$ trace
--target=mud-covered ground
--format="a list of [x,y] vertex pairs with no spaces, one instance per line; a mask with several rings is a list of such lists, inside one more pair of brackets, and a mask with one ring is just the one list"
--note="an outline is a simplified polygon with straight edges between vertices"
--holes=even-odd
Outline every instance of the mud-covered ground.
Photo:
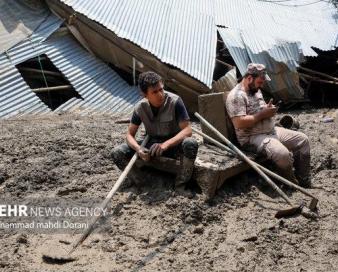
[[[337,271],[338,267],[338,122],[322,123],[323,117],[332,116],[336,109],[310,109],[291,113],[299,119],[302,130],[309,136],[312,149],[312,162],[313,188],[309,191],[319,197],[318,220],[310,220],[300,216],[281,219],[274,218],[275,210],[287,207],[281,198],[277,197],[254,172],[248,172],[227,181],[220,189],[212,202],[206,204],[197,187],[191,184],[191,196],[176,195],[173,190],[173,176],[166,175],[161,178],[153,178],[140,187],[126,185],[111,199],[112,210],[91,236],[75,251],[76,261],[64,264],[53,264],[42,261],[42,253],[53,254],[70,247],[65,242],[75,241],[81,231],[73,235],[71,231],[55,234],[52,229],[48,234],[33,230],[0,230],[0,271]],[[100,116],[59,115],[55,116],[14,118],[0,121],[0,192],[3,199],[24,200],[30,198],[41,199],[58,197],[65,200],[90,199],[103,200],[121,173],[111,161],[109,155],[114,146],[123,142],[126,124],[116,124],[115,120],[122,117]],[[287,190],[288,194],[294,202],[310,201],[298,192]]]

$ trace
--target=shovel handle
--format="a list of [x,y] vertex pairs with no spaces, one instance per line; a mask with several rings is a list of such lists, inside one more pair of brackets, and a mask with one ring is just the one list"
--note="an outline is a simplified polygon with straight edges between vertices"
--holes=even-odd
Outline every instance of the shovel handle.
[[[104,210],[114,194],[116,193],[122,183],[125,179],[132,168],[138,157],[138,153],[136,151],[135,153],[122,173],[118,179],[115,183],[111,190],[108,194],[103,202],[101,203],[100,208],[100,213],[96,216],[93,219],[90,224],[88,228],[79,238],[74,244],[68,253],[69,254],[70,254],[88,237],[93,230],[95,224],[102,215]],[[143,141],[141,145],[141,148],[145,146],[149,140],[149,135],[147,135]]]
[[222,134],[205,119],[199,114],[195,111],[195,115],[200,121],[202,123],[206,126],[212,131],[221,139],[235,152],[236,152],[239,157],[246,162],[274,189],[275,193],[276,192],[292,207],[293,207],[293,205],[291,201],[288,197],[271,179],[254,163],[240,150],[234,145]]
[[[273,172],[261,165],[253,161],[251,161],[255,164],[263,171],[270,176],[293,188],[298,190],[304,194],[312,198],[312,200],[310,206],[310,210],[314,210],[316,207],[318,202],[318,198],[317,198],[312,194],[305,189],[293,183],[277,174]],[[200,135],[206,139],[210,142],[230,153],[233,155],[237,154],[231,149],[213,138],[198,130],[194,128],[192,128],[193,132],[194,132]]]

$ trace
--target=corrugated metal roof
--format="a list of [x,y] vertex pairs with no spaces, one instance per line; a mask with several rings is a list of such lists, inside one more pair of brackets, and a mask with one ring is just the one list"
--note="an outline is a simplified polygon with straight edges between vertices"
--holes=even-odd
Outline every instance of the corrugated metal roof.
[[[279,44],[288,42],[293,43],[299,42],[298,46],[305,56],[315,56],[316,54],[310,47],[316,47],[322,50],[331,50],[338,46],[338,41],[337,12],[333,5],[323,1],[319,1],[315,3],[311,0],[283,1],[274,1],[240,0],[230,0],[224,1],[220,0],[216,0],[215,19],[217,25],[225,27],[242,32],[251,38],[245,40],[246,45],[255,53],[266,51]],[[251,39],[254,35],[256,39]]]
[[53,38],[47,42],[48,48],[46,54],[53,63],[69,81],[74,88],[81,96],[83,100],[78,99],[67,103],[67,105],[59,107],[59,109],[67,110],[78,109],[91,109],[100,112],[122,112],[131,111],[136,102],[141,99],[139,92],[137,87],[128,85],[121,77],[105,64],[87,52],[68,35],[65,36]]
[[2,70],[0,78],[0,118],[13,116],[15,115],[29,113],[43,113],[52,111],[31,91],[31,90],[24,80],[19,72],[14,65],[8,62],[6,65],[7,69]]
[[250,0],[229,0],[225,1],[217,0],[218,4],[215,10],[216,22],[219,25],[226,26],[226,28],[219,27],[218,30],[229,51],[241,73],[245,73],[247,64],[251,62],[261,63],[265,64],[272,79],[268,84],[272,93],[277,92],[281,95],[287,96],[287,100],[293,98],[295,99],[303,97],[303,91],[300,86],[296,74],[296,68],[303,59],[303,56],[315,56],[317,55],[311,47],[315,47],[325,50],[332,50],[337,44],[338,30],[337,23],[334,16],[337,16],[337,12],[332,5],[322,2],[315,2],[307,0],[278,2]]
[[141,98],[137,88],[129,85],[104,63],[87,52],[69,35],[61,36],[57,35],[49,40],[45,41],[47,37],[57,29],[62,22],[53,15],[29,38],[9,50],[7,56],[5,53],[0,55],[0,117],[8,117],[20,114],[50,112],[50,109],[33,93],[16,68],[15,65],[41,54],[45,54],[70,82],[76,91],[80,94],[83,99],[73,99],[68,101],[57,109],[58,111],[71,110],[75,109],[100,112],[120,112],[131,111],[135,103]]
[[[260,55],[263,51],[271,58],[276,61],[280,62],[284,62],[291,70],[295,70],[301,60],[301,53],[299,48],[299,44],[295,42],[290,42],[276,41],[268,36],[257,36],[253,33],[249,31],[239,31],[228,28],[218,28],[218,30],[229,51],[233,57],[238,67],[242,74],[246,70],[246,66],[248,63],[253,61],[252,58],[255,55]],[[234,48],[240,49],[235,52]],[[261,51],[256,49],[261,48]],[[264,53],[262,57],[264,60]]]
[[38,0],[30,1],[22,1],[4,0],[0,0],[0,53],[4,52],[24,39],[32,33],[46,18],[50,12],[42,1]]
[[[240,36],[241,40],[252,54],[267,52],[277,61],[286,62],[290,69],[294,69],[303,56],[315,56],[316,54],[311,48],[312,46],[325,50],[332,50],[338,43],[337,13],[333,6],[323,1],[314,2],[310,0],[270,1],[246,0],[197,0],[193,1],[183,0],[96,0],[92,1],[80,0],[59,0],[71,7],[76,11],[101,24],[122,38],[128,39],[156,56],[163,62],[174,65],[210,87],[214,66],[216,38],[215,25],[225,27],[234,32],[234,36]],[[245,59],[245,52],[236,51]]]
[[[12,48],[8,50],[4,53],[0,55],[0,71],[5,68],[6,64],[10,63],[15,65],[19,63],[23,62],[38,55],[43,53],[46,49],[45,46],[46,46],[43,42],[54,32],[59,28],[63,21],[54,15],[50,14],[41,25],[37,28],[33,34]],[[10,62],[7,61],[9,58]]]
[[215,62],[217,35],[214,17],[200,12],[210,1],[198,1],[199,5],[190,4],[186,1],[151,0],[126,0],[122,1],[116,0],[95,0],[91,1],[83,0],[60,0],[76,11],[101,24],[121,38],[127,39],[153,54],[163,62],[177,67],[191,76],[199,80],[209,87],[211,87],[213,73]]
[[4,53],[0,54],[0,118],[4,117],[8,117],[16,115],[45,113],[51,111],[31,90],[20,74],[15,65],[43,53],[45,49],[45,45],[43,41],[56,30],[58,29],[62,22],[62,21],[54,15],[50,14],[36,30],[33,34]]
[[[248,63],[252,62],[265,64],[272,80],[267,83],[272,93],[279,92],[279,97],[286,100],[293,99],[298,99],[303,97],[303,91],[300,87],[298,82],[295,76],[297,64],[294,59],[299,59],[299,54],[297,54],[298,47],[296,44],[288,43],[272,46],[272,48],[263,52],[256,52],[256,53],[247,46],[245,41],[250,37],[250,34],[246,33],[241,33],[235,30],[219,28],[219,32],[223,40],[242,75],[244,74]],[[251,35],[252,41],[258,44],[263,42],[256,37]],[[281,92],[287,94],[285,97],[281,97]]]

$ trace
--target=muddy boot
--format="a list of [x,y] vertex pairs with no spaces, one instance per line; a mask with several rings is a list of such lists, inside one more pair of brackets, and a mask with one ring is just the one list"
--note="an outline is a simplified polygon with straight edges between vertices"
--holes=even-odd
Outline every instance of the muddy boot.
[[298,178],[299,182],[299,185],[305,188],[311,188],[311,177],[309,176],[307,177],[300,177]]
[[189,181],[192,175],[194,166],[194,160],[183,156],[183,158],[181,161],[181,167],[179,172],[176,177],[175,184],[175,190],[179,193],[183,193],[185,188],[186,183]]
[[311,186],[310,167],[310,155],[308,154],[306,155],[300,155],[298,160],[295,161],[295,174],[297,177],[299,181],[299,185],[305,188],[310,188]]
[[125,170],[124,169],[128,164],[133,155],[134,155],[135,151],[133,151],[127,144],[123,144],[116,147],[112,150],[111,155],[112,160],[121,171]]

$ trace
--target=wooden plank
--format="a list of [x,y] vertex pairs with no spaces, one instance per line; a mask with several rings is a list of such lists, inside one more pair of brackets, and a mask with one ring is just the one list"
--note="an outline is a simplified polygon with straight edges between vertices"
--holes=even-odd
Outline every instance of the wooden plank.
[[141,159],[138,159],[136,162],[136,166],[138,167],[147,166],[152,167],[161,171],[168,172],[173,174],[177,174],[180,168],[180,162],[181,161],[170,158],[164,157],[154,157],[148,162],[146,162]]
[[[216,147],[207,146],[203,144],[200,145],[198,155],[196,159],[194,167],[193,178],[201,189],[203,194],[209,199],[213,197],[217,191],[227,179],[245,171],[250,168],[246,163],[234,157],[228,156],[222,151]],[[155,157],[148,162],[138,159],[135,163],[137,167],[148,166],[164,172],[168,172],[176,175],[180,170],[180,161],[174,159],[163,157]],[[253,159],[253,153],[248,155]]]
[[[199,113],[221,133],[232,142],[236,144],[237,142],[234,129],[231,121],[226,111],[225,104],[225,100],[227,96],[227,93],[214,93],[212,94],[200,95],[198,98]],[[201,124],[202,132],[213,138],[218,139],[218,137],[205,126]]]

